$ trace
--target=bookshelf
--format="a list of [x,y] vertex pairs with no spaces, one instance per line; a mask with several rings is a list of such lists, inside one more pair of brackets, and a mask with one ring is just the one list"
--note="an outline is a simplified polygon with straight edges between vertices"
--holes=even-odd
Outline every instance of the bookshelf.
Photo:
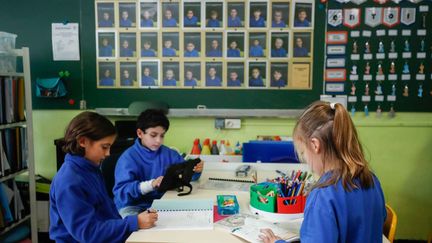
[[[24,223],[29,223],[31,230],[31,242],[38,243],[37,232],[36,197],[35,184],[34,150],[33,145],[32,105],[29,48],[25,47],[24,48],[12,50],[8,55],[16,56],[18,61],[22,61],[22,68],[23,72],[0,72],[0,92],[5,93],[5,86],[7,82],[16,83],[11,93],[15,94],[16,98],[11,98],[12,101],[6,102],[4,97],[2,97],[0,111],[3,112],[3,118],[0,122],[0,144],[0,183],[6,186],[12,186],[12,190],[16,190],[11,204],[15,206],[11,210],[15,210],[12,214],[13,220],[6,223],[0,229],[0,239],[13,229]],[[16,180],[17,176],[28,173],[28,193],[18,192],[26,209],[20,210],[17,202],[14,203],[18,190],[23,188],[18,186],[14,187],[13,185],[22,185],[22,181],[20,182]],[[11,133],[11,131],[15,131],[11,137],[17,140],[7,140],[5,134]],[[11,168],[6,170],[4,164],[6,160]],[[12,102],[12,107],[17,106],[16,108],[4,109]],[[6,112],[11,112],[6,120]],[[0,54],[0,59],[6,55]],[[21,81],[11,81],[13,80],[23,80]],[[16,156],[9,156],[13,154]],[[20,89],[23,91],[21,94]]]

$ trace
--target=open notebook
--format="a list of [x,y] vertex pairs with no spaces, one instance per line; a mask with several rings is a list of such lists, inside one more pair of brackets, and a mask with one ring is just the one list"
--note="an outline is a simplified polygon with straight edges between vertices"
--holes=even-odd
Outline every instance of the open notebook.
[[146,229],[146,231],[151,230],[213,230],[213,200],[209,199],[188,199],[184,200],[174,199],[165,199],[163,200],[154,200],[151,208],[158,210],[158,219],[156,223],[156,226],[150,229]]

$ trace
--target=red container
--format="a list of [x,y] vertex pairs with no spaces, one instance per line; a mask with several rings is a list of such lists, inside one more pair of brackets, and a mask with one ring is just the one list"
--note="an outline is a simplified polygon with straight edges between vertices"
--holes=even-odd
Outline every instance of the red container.
[[305,206],[306,202],[306,197],[304,196],[284,197],[277,196],[277,213],[288,214],[294,214],[303,213],[304,211]]

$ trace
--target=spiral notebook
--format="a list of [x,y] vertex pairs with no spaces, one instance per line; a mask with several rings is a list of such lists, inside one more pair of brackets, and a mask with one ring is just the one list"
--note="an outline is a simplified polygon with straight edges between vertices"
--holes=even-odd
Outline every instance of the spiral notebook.
[[188,199],[184,200],[180,199],[165,199],[163,200],[154,200],[151,208],[158,210],[158,219],[155,227],[145,230],[213,230],[213,210],[214,204],[212,199]]

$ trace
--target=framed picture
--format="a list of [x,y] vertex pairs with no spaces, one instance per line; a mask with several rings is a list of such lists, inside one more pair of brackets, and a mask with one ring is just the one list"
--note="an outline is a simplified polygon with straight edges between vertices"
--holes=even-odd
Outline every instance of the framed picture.
[[222,57],[223,55],[222,45],[223,41],[223,33],[221,32],[206,32],[206,57]]
[[255,62],[249,62],[248,65],[248,86],[251,87],[266,87],[266,83],[267,75],[266,70],[267,72],[267,63],[263,61],[257,62],[253,61]]
[[245,66],[244,62],[227,62],[227,72],[226,76],[227,82],[227,87],[244,87],[244,78]]
[[98,81],[99,79],[98,85],[102,87],[114,87],[116,83],[116,72],[115,63],[113,62],[99,62],[98,65],[98,71],[99,75],[98,76]]
[[165,57],[178,57],[179,55],[179,33],[177,32],[166,32],[162,33],[162,45],[163,43],[162,56]]
[[185,32],[184,35],[184,42],[183,40],[184,46],[184,57],[189,58],[199,58],[201,55],[201,32]]
[[244,24],[245,14],[245,3],[243,2],[228,2],[227,5],[227,15],[226,19],[228,29],[229,28],[242,28],[246,25]]
[[141,64],[141,80],[140,85],[141,87],[145,87],[158,86],[159,74],[159,61],[157,60],[150,60],[148,61],[142,61]]
[[288,85],[288,63],[286,62],[272,62],[270,66],[270,71],[271,75],[270,80],[270,87],[281,88],[287,87]]
[[273,58],[287,58],[289,53],[289,32],[272,32],[271,35],[271,48],[270,57]]
[[222,79],[221,79],[223,71],[222,62],[206,62],[206,77],[205,86],[208,87],[221,87],[222,85]]
[[99,32],[98,35],[98,57],[103,58],[113,58],[116,56],[115,47],[116,46],[115,39],[115,33],[113,32]]
[[271,25],[272,28],[287,28],[289,25],[290,2],[272,2],[271,14],[272,18]]
[[307,32],[294,32],[293,45],[293,57],[310,57],[311,45],[311,33]]
[[142,32],[141,35],[141,43],[140,54],[142,58],[153,58],[158,56],[158,33],[156,32]]
[[158,5],[156,1],[154,2],[150,2],[146,1],[148,2],[141,2],[140,5],[140,28],[154,28],[158,27]]
[[183,27],[186,28],[200,28],[201,26],[201,2],[199,1],[192,1],[188,2],[184,1],[183,4]]
[[260,58],[267,57],[267,52],[266,54],[267,48],[266,49],[267,44],[267,33],[265,32],[249,32],[249,57],[256,58]]
[[226,54],[227,58],[242,58],[246,55],[244,55],[245,51],[245,33],[243,32],[227,32],[226,51],[227,49]]
[[136,57],[136,33],[131,33],[127,32],[129,33],[120,33],[119,35],[120,45],[119,49],[120,55],[120,57]]
[[179,63],[177,62],[163,62],[162,67],[162,71],[163,77],[162,86],[167,87],[174,87],[178,86],[178,83],[180,71]]
[[119,27],[124,28],[131,28],[136,27],[136,4],[134,3],[119,3]]
[[192,87],[201,86],[201,63],[199,62],[184,62],[184,66],[183,71],[184,69],[183,86],[186,87]]
[[114,3],[107,3],[103,2],[101,3],[97,3],[97,13],[98,27],[101,28],[110,28],[114,27]]
[[162,2],[162,27],[167,28],[178,28],[179,26],[179,3],[177,2]]
[[205,10],[206,27],[211,28],[221,28],[224,26],[223,23],[223,2],[212,2],[206,1]]
[[296,28],[307,28],[312,27],[313,23],[313,18],[312,20],[313,14],[313,6],[312,1],[310,2],[301,2],[297,1],[295,4],[293,18],[294,18],[293,23],[293,27]]
[[120,86],[125,87],[130,87],[135,86],[137,78],[137,63],[135,62],[120,62]]
[[267,12],[268,8],[267,6],[268,2],[249,2],[249,28],[266,28],[267,26]]

